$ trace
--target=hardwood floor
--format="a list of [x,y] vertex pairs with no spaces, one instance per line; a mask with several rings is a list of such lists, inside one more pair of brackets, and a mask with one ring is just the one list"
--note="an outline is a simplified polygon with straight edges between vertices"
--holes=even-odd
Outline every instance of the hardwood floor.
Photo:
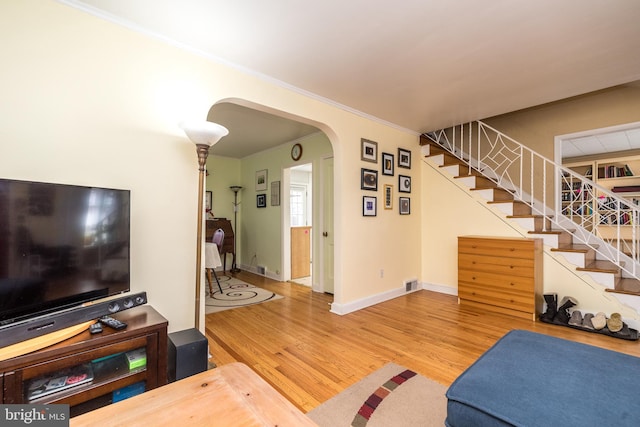
[[213,361],[218,365],[238,361],[250,366],[289,400],[305,412],[315,407],[388,362],[400,364],[447,386],[485,351],[507,332],[513,329],[525,329],[639,356],[640,348],[638,341],[627,341],[587,332],[459,307],[456,297],[422,290],[343,316],[329,313],[332,296],[312,292],[307,286],[278,282],[246,272],[239,272],[235,277],[280,294],[286,298],[260,304],[206,315],[206,330]]

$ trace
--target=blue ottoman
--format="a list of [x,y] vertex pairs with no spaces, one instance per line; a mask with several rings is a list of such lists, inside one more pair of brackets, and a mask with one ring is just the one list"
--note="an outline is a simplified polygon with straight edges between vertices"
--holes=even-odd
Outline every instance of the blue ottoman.
[[448,399],[446,425],[450,427],[475,426],[589,426],[640,426],[640,358],[579,343],[522,330],[514,330],[504,336],[453,382],[446,394]]

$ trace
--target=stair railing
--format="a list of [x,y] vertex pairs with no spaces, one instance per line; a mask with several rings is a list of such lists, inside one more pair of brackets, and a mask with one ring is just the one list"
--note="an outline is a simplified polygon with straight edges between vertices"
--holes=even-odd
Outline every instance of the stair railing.
[[493,180],[498,186],[511,192],[515,199],[530,205],[533,214],[545,217],[544,231],[563,230],[573,234],[574,242],[590,246],[598,255],[598,259],[608,260],[616,264],[627,277],[638,277],[640,262],[639,240],[640,236],[640,207],[633,202],[623,198],[589,179],[537,153],[483,122],[477,121],[423,134],[428,138],[452,154],[467,163],[470,175],[476,171]]

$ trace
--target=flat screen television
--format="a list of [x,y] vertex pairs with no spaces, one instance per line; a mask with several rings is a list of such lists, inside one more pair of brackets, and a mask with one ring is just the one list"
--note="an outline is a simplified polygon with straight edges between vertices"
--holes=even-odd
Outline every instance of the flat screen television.
[[0,328],[23,320],[66,309],[91,301],[130,291],[130,191],[126,190],[13,180],[0,178]]

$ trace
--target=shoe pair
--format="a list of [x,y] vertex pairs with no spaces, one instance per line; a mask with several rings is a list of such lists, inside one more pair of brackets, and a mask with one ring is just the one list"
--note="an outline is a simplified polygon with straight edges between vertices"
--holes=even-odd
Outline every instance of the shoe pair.
[[[600,316],[595,316],[591,313],[586,313],[583,317],[580,311],[574,310],[569,321],[569,325],[576,326],[591,330],[599,330],[603,328],[604,324],[602,321]],[[600,313],[597,314],[600,315]]]
[[559,308],[557,301],[557,294],[553,293],[554,294],[547,294],[543,295],[545,301],[547,305],[547,309],[540,317],[541,321],[563,324],[568,324],[570,318],[569,309],[577,305],[578,301],[571,297],[565,297],[561,300]]
[[[568,324],[571,317],[569,313],[569,309],[577,305],[578,304],[577,300],[572,297],[566,296],[561,300],[560,305],[557,310],[557,312],[553,320],[555,324],[556,323],[564,324]],[[575,313],[577,310],[574,310]]]
[[595,316],[590,313],[584,314],[584,319],[578,310],[574,310],[569,321],[569,324],[575,326],[581,326],[587,329],[596,330],[602,330],[605,326],[613,333],[621,331],[623,328],[623,322],[620,313],[612,313],[610,318],[608,320],[603,312],[598,312]]

